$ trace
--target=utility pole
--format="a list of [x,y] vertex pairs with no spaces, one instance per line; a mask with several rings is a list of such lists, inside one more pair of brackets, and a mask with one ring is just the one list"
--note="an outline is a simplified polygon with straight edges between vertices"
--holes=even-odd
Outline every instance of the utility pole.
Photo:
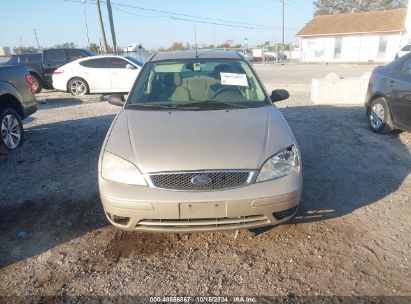
[[41,49],[38,39],[36,29],[33,29],[35,37],[35,39],[37,43],[38,49],[40,50]]
[[22,53],[22,47],[23,49],[22,44],[22,37],[20,37],[20,53]]
[[109,0],[107,0],[107,7],[109,19],[110,24],[111,36],[112,36],[113,48],[116,55],[117,53],[117,48],[115,32],[113,18],[111,5],[111,1]]
[[284,49],[285,41],[285,0],[282,0],[282,43]]
[[96,0],[96,2],[98,18],[100,26],[100,34],[103,46],[103,47],[102,53],[106,53],[108,52],[108,48],[107,43],[102,17],[100,5],[100,0]]
[[89,48],[90,46],[90,42],[88,28],[86,13],[85,8],[86,0],[82,0],[83,6],[83,12],[85,24],[86,32],[87,39],[88,45]]

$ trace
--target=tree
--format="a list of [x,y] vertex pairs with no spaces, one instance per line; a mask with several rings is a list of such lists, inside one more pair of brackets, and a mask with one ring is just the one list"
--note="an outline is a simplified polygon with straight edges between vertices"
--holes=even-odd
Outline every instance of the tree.
[[73,42],[66,42],[62,44],[57,44],[53,47],[58,48],[76,48],[77,45]]
[[228,43],[223,43],[218,45],[217,44],[217,48],[221,49],[230,48],[230,44]]
[[315,0],[313,2],[315,9],[315,14],[329,14],[350,13],[376,11],[392,9],[403,7],[405,7],[407,3],[407,0]]
[[95,43],[90,43],[89,48],[90,50],[97,54],[101,51],[100,50],[99,46]]
[[178,51],[185,50],[185,48],[182,42],[173,42],[170,48],[169,49],[169,50],[174,51]]
[[37,53],[39,51],[36,47],[32,46],[28,46],[30,47],[15,47],[13,48],[13,52],[16,54],[33,53]]

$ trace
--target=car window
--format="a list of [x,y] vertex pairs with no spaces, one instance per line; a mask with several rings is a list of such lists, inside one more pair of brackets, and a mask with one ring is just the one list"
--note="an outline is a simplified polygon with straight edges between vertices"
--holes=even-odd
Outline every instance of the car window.
[[96,53],[93,52],[87,49],[82,49],[82,50],[86,55],[91,56],[96,56]]
[[25,55],[20,55],[18,59],[18,63],[26,63],[27,56]]
[[13,60],[15,60],[15,57],[13,56],[0,56],[0,64],[13,63]]
[[85,60],[79,63],[82,66],[90,68],[109,68],[109,63],[107,58],[97,58],[95,59]]
[[238,104],[242,103],[244,107],[253,106],[265,106],[268,102],[266,96],[255,74],[248,64],[245,60],[215,59],[188,59],[184,60],[151,62],[145,64],[132,92],[128,100],[128,104],[133,105],[145,104],[150,103],[154,105],[186,106],[193,105],[200,107],[218,103],[223,104]]
[[65,62],[66,60],[66,55],[64,50],[50,50],[46,51],[46,59],[51,62]]
[[128,62],[120,58],[110,58],[110,67],[112,68],[125,69]]
[[411,47],[410,45],[408,45],[404,46],[401,50],[402,51],[410,51],[410,47]]
[[30,54],[28,55],[27,56],[27,61],[28,63],[37,62],[41,62],[41,54]]
[[125,56],[125,58],[126,58],[136,64],[136,65],[140,67],[143,66],[144,63],[136,58],[131,56]]
[[5,61],[7,62],[5,63],[12,64],[18,64],[19,62],[19,56],[14,56],[16,55],[10,57],[6,57],[9,59]]
[[10,63],[17,64],[21,64],[26,63],[26,55],[13,55],[9,61],[7,62]]
[[81,51],[77,50],[73,49],[74,50],[68,50],[68,55],[69,59],[68,61],[70,62],[81,58],[88,57]]

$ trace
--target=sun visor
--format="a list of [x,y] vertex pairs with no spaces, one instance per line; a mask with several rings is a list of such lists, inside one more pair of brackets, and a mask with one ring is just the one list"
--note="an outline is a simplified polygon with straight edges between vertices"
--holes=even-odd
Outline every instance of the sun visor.
[[156,64],[154,68],[154,71],[157,73],[179,73],[183,70],[184,66],[184,64],[182,63],[169,63],[165,64]]

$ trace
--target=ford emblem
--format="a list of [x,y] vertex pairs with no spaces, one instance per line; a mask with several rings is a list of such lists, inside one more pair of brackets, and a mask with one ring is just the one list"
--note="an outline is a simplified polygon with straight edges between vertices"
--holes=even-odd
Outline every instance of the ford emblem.
[[194,185],[199,186],[205,186],[211,183],[212,181],[212,180],[209,176],[205,175],[196,175],[191,179],[191,183]]

